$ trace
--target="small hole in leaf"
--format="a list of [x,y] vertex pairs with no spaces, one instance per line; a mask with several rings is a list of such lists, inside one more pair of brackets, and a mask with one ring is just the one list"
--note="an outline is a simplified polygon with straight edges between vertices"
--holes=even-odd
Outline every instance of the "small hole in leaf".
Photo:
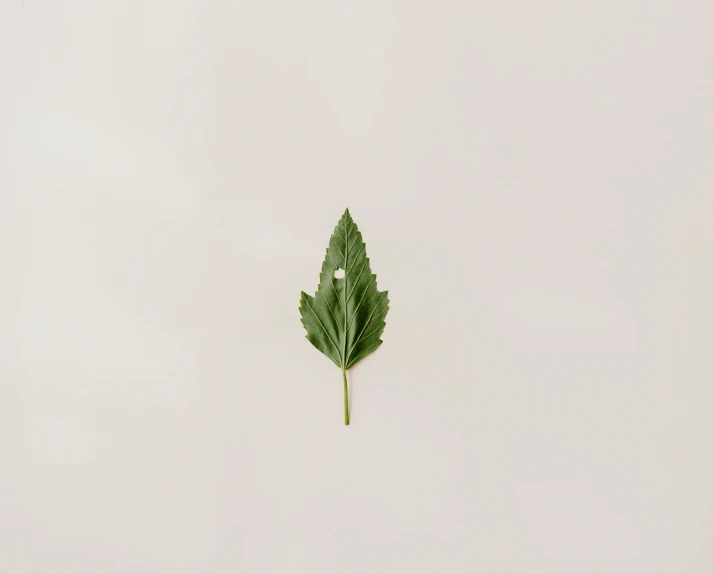
[[343,269],[339,268],[335,270],[333,274],[333,277],[339,279],[344,278],[345,274],[345,272]]

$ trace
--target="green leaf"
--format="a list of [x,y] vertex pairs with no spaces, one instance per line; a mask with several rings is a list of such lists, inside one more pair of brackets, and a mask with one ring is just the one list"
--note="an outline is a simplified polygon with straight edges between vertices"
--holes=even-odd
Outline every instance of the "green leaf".
[[[346,370],[377,349],[382,343],[380,337],[384,329],[389,302],[387,291],[378,291],[375,276],[371,270],[362,236],[347,209],[338,223],[330,240],[322,267],[318,289],[314,297],[301,292],[300,311],[307,338],[314,346],[333,361],[343,372],[345,395],[345,423],[349,425]],[[339,270],[343,270],[343,277],[334,274]]]

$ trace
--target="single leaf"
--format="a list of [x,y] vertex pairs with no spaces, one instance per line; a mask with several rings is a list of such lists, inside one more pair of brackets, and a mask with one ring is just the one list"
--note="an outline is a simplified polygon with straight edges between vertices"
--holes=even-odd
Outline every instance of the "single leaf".
[[342,370],[344,385],[345,424],[349,424],[346,371],[356,363],[376,350],[383,343],[380,338],[385,326],[385,318],[389,308],[388,292],[377,290],[376,277],[371,270],[362,236],[347,209],[338,223],[330,240],[322,267],[318,289],[314,297],[301,292],[300,311],[307,338],[315,347],[328,357]]

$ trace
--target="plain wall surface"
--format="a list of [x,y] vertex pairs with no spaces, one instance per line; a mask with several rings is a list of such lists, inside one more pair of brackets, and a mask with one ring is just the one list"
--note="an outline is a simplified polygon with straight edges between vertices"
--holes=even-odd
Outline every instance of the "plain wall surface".
[[[0,571],[4,574],[461,574],[710,574],[713,570],[713,64],[713,6],[708,0],[502,1],[372,1],[4,0],[0,1]],[[360,226],[380,289],[389,289],[391,304],[382,347],[352,370],[352,425],[343,426],[341,372],[306,341],[298,310],[300,290],[313,294],[329,237],[346,206]]]

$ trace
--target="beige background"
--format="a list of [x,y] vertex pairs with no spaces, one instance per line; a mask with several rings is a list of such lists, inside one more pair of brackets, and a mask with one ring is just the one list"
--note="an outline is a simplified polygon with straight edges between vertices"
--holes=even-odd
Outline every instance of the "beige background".
[[[157,1],[1,0],[0,7],[0,194],[0,572],[11,574],[354,574],[358,573],[707,574],[713,571],[713,357],[713,52],[711,3],[705,0],[505,1]],[[347,205],[364,234],[374,270],[393,300],[382,348],[353,370],[353,426],[343,427],[340,372],[305,340],[297,309],[300,290],[314,292],[328,236]]]

